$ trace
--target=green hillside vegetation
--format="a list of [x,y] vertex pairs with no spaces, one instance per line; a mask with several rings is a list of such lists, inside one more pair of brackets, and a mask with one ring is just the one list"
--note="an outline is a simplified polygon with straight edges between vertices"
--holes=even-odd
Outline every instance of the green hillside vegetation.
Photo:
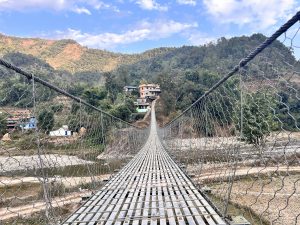
[[[209,44],[202,46],[185,46],[171,50],[165,53],[150,59],[140,61],[130,65],[124,65],[112,72],[112,78],[116,87],[120,89],[130,81],[132,85],[138,85],[142,78],[151,82],[159,82],[162,86],[162,95],[169,93],[176,99],[175,105],[177,109],[182,109],[188,104],[181,104],[181,100],[192,93],[192,99],[188,98],[192,102],[197,98],[218,79],[229,71],[244,57],[267,38],[261,34],[255,34],[249,37],[244,36],[240,37],[235,37],[230,39],[222,38],[218,40],[216,44]],[[287,63],[291,65],[296,65],[296,60],[288,48],[277,41],[270,48],[266,49],[263,54],[271,60],[270,62],[280,68],[288,68]],[[252,73],[256,72],[254,66],[249,65],[247,70]],[[265,62],[253,61],[257,64],[265,65]],[[279,54],[283,55],[278,58]]]
[[[197,47],[193,46],[185,46],[171,50],[165,53],[150,59],[140,61],[134,64],[121,66],[110,74],[110,78],[106,84],[112,88],[108,89],[120,90],[126,84],[138,85],[141,80],[145,80],[160,84],[162,91],[161,97],[162,105],[162,113],[171,119],[200,97],[206,91],[223,76],[239,63],[239,61],[267,38],[261,34],[254,34],[249,37],[244,36],[231,38],[232,39],[221,38],[215,44],[211,43],[206,45]],[[245,68],[247,75],[245,83],[250,86],[261,79],[269,79],[276,78],[274,74],[274,68],[284,76],[288,75],[293,67],[299,69],[299,65],[289,48],[278,41],[276,41],[260,55],[261,57],[254,60]],[[288,119],[288,115],[284,111],[289,110],[280,103],[277,107],[278,111],[278,117],[281,118],[286,129],[291,130],[295,129],[296,125],[294,120]],[[289,96],[286,100],[292,114],[297,121],[300,122],[300,106],[296,96]],[[265,93],[272,94],[277,101],[280,102],[280,96],[285,92],[284,87],[277,93]],[[228,89],[234,87],[229,82]],[[294,83],[298,89],[299,84]],[[238,98],[238,92],[234,98]],[[232,82],[236,82],[233,77]]]
[[[38,77],[43,79],[63,89],[76,96],[81,98],[92,105],[108,112],[124,120],[130,121],[134,120],[133,115],[136,111],[133,101],[134,101],[133,97],[124,95],[122,90],[114,90],[113,92],[116,98],[111,98],[108,91],[101,81],[104,77],[102,73],[92,72],[78,72],[74,75],[66,71],[56,70],[47,63],[31,55],[27,55],[20,53],[8,53],[2,57],[7,61]],[[7,107],[29,108],[33,107],[32,90],[32,82],[26,78],[2,67],[0,67],[0,106]],[[37,108],[41,110],[45,108],[53,108],[52,112],[60,112],[56,107],[61,107],[56,104],[54,99],[59,94],[39,84],[35,84],[37,106],[38,105],[42,106]],[[43,112],[49,114],[50,112]]]
[[[216,42],[201,46],[185,46],[178,48],[160,48],[151,50],[141,54],[129,55],[120,54],[99,50],[90,49],[82,47],[72,40],[52,41],[37,39],[28,39],[10,38],[2,36],[2,47],[8,53],[4,55],[5,59],[34,73],[46,80],[48,80],[75,95],[81,97],[90,103],[126,120],[131,120],[135,110],[133,106],[134,97],[126,97],[123,93],[123,86],[128,85],[138,85],[143,81],[152,82],[160,84],[162,91],[161,98],[162,114],[170,120],[196,100],[225,74],[229,71],[245,56],[267,38],[261,34],[254,34],[249,37],[244,36],[227,39],[223,37]],[[259,75],[264,74],[265,78],[273,79],[273,64],[281,74],[288,74],[290,65],[299,68],[299,63],[295,59],[290,49],[276,40],[272,45],[264,51],[261,58],[253,60],[245,69],[248,75],[246,83],[253,84],[263,78]],[[278,118],[285,122],[288,129],[295,129],[295,122],[287,117],[287,109],[299,121],[299,102],[294,96],[284,96],[285,91],[283,87],[276,95],[283,104],[278,104]],[[18,97],[18,93],[27,93],[23,96],[29,96],[29,91],[24,89],[26,85],[21,82],[14,82],[15,77],[11,77],[8,82],[1,84],[2,94],[7,94],[8,88],[15,87],[14,96],[10,99],[6,97],[2,105],[8,104]],[[58,57],[64,57],[64,70],[53,68],[51,59],[61,59]],[[73,56],[83,49],[83,53],[75,61],[69,60],[69,56]],[[111,67],[109,71],[101,67],[102,64],[109,65],[116,63],[115,58],[119,60],[117,64]],[[14,52],[19,48],[24,52],[31,52],[32,56]],[[20,44],[24,45],[24,41],[30,42],[30,47],[21,48]],[[44,100],[55,97],[54,93],[49,93]],[[23,100],[18,102],[20,107],[24,107],[27,103]],[[7,47],[3,45],[7,40],[11,42]],[[8,72],[3,70],[1,76]],[[290,110],[284,105],[290,105]],[[74,64],[75,67],[67,67]],[[43,50],[37,51],[38,47]]]

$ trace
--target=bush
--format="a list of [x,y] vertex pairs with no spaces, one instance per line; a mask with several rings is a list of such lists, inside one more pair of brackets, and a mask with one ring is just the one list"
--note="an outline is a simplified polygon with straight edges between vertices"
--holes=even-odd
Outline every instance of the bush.
[[47,133],[53,128],[54,124],[54,115],[53,111],[44,109],[39,113],[38,118],[38,125],[39,129],[46,131]]
[[114,116],[126,121],[127,119],[128,121],[131,115],[131,112],[129,108],[125,105],[119,105],[116,107],[112,110],[111,109],[111,114]]
[[[57,181],[56,180],[49,182],[47,185],[48,191],[50,196],[49,197],[63,196],[65,194],[66,190],[65,186],[61,181]],[[44,198],[44,190],[42,185],[41,183],[40,191],[39,189],[38,196],[40,198]]]
[[52,105],[51,108],[52,111],[55,112],[61,112],[63,110],[64,106],[63,104],[55,104],[57,105]]
[[[270,134],[270,132],[276,128],[276,124],[273,117],[273,113],[272,109],[274,108],[274,99],[271,94],[265,93],[258,93],[253,94],[249,94],[245,96],[243,104],[243,118],[242,137],[245,141],[251,144],[259,145],[264,144],[264,140],[266,136]],[[240,115],[235,115],[236,124],[236,128],[240,131]],[[234,111],[238,114],[240,113],[240,109]]]
[[7,131],[7,122],[6,118],[7,119],[6,115],[2,114],[0,114],[0,136],[4,135]]

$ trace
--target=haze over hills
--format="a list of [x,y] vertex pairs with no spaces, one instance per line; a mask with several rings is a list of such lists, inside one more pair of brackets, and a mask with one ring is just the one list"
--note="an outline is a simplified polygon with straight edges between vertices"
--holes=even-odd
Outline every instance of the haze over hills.
[[96,72],[103,72],[112,71],[122,64],[131,64],[140,60],[151,58],[169,51],[172,48],[160,48],[147,51],[141,54],[127,54],[115,53],[103,50],[96,49],[92,49],[82,46],[73,40],[49,40],[37,38],[23,38],[8,36],[0,34],[0,55],[2,56],[8,53],[18,52],[32,55],[47,62],[53,69],[65,70],[71,73],[91,71]]

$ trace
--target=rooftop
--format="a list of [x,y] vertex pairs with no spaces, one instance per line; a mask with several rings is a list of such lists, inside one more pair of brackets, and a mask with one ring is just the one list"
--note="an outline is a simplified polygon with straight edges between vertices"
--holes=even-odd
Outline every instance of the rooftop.
[[141,87],[155,87],[159,88],[161,87],[157,84],[142,84],[138,86]]
[[138,88],[135,86],[124,86],[124,88]]

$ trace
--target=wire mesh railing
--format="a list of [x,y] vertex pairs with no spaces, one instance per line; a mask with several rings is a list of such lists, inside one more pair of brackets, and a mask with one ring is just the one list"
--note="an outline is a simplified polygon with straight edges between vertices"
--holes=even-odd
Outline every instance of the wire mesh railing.
[[100,188],[113,174],[133,157],[145,142],[149,131],[140,129],[107,113],[102,111],[38,77],[17,68],[6,62],[1,60],[0,101],[0,130],[2,138],[0,146],[0,224],[59,224],[87,198],[96,190]]
[[160,130],[161,140],[171,156],[176,160],[199,187],[202,192],[207,195],[225,218],[242,215],[252,224],[300,224],[300,123],[300,63],[291,53],[298,51],[297,42],[299,42],[299,25],[300,13],[298,12],[295,16],[247,57],[237,66],[180,115]]

